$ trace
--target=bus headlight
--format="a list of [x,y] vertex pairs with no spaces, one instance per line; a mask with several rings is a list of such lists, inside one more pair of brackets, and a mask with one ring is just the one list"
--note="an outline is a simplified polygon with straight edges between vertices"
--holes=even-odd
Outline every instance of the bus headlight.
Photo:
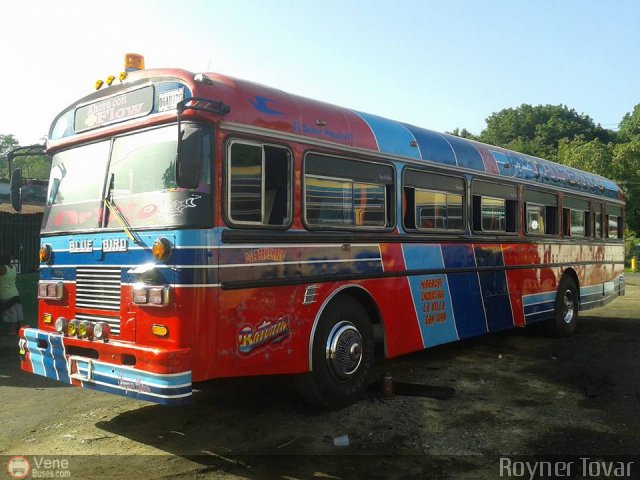
[[38,298],[44,299],[55,300],[61,300],[64,295],[64,286],[62,281],[41,281],[38,285]]
[[79,323],[78,328],[78,336],[81,337],[92,337],[93,335],[94,329],[93,322],[83,321]]
[[60,317],[56,319],[55,324],[55,328],[56,332],[63,335],[67,333],[67,328],[69,323],[67,319],[63,317]]
[[76,320],[70,320],[72,321],[68,322],[67,329],[67,333],[72,336],[77,334],[78,330],[78,326],[79,322]]
[[133,285],[132,295],[134,304],[157,307],[163,307],[169,305],[171,288],[169,285],[159,286],[152,286],[141,283],[137,283]]
[[94,337],[97,339],[106,341],[110,333],[110,327],[107,323],[103,322],[99,322],[94,325],[93,330]]

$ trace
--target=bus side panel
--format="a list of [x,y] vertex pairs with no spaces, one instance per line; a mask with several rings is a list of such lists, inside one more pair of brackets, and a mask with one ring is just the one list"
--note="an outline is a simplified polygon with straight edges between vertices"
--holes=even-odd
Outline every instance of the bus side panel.
[[[218,365],[217,376],[241,376],[271,374],[296,373],[308,371],[308,341],[313,323],[320,305],[319,301],[304,306],[306,285],[266,287],[220,291],[220,306],[218,320],[218,347],[217,351]],[[321,285],[320,289],[328,291],[330,285]]]
[[[174,327],[179,328],[183,346],[190,346],[192,351],[192,373],[193,381],[196,382],[214,378],[217,374],[218,367],[215,353],[218,345],[217,332],[218,286],[176,287],[173,292],[174,296],[174,304],[177,310]],[[147,318],[143,317],[138,312],[137,321],[140,336],[144,332],[149,335],[153,324],[162,323],[164,319],[156,316],[161,313],[161,309],[154,309]],[[173,326],[169,325],[170,333]],[[161,343],[156,339],[156,344]]]
[[[388,358],[423,349],[425,345],[417,306],[421,302],[415,302],[410,283],[412,277],[401,276],[366,282],[365,287],[372,295],[380,311],[384,328],[386,351]],[[380,248],[385,272],[405,272],[411,268],[402,245],[397,243],[382,244]]]
[[514,328],[514,322],[508,288],[506,271],[503,269],[504,263],[501,245],[474,245],[474,252],[476,263],[479,268],[490,268],[491,270],[479,271],[478,275],[480,282],[484,308],[486,314],[488,327],[491,332]]
[[523,327],[527,324],[550,318],[558,282],[559,268],[541,267],[539,265],[552,262],[552,257],[556,258],[559,252],[554,253],[553,249],[557,250],[557,246],[553,246],[541,244],[509,244],[503,246],[504,261],[506,266],[518,266],[527,268],[510,269],[506,271],[515,325]]
[[[458,333],[460,339],[467,338],[483,334],[488,331],[488,325],[484,307],[479,277],[476,271],[465,271],[464,272],[447,274],[449,287],[451,291],[452,302]],[[476,263],[472,244],[446,244],[441,246],[444,265],[446,269],[476,269]]]

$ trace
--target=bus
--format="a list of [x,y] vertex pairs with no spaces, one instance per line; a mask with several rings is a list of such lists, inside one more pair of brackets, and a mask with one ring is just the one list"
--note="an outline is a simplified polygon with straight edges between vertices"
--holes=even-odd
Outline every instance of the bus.
[[[127,54],[127,72],[97,83],[97,90],[73,103],[53,120],[44,150],[53,159],[41,234],[37,328],[25,327],[20,330],[19,349],[22,370],[77,386],[163,404],[180,404],[192,401],[193,384],[217,378],[290,374],[303,397],[315,405],[335,409],[356,401],[368,385],[376,357],[391,358],[449,342],[542,322],[556,335],[569,336],[576,330],[579,311],[601,306],[624,293],[624,196],[619,186],[605,178],[520,153],[302,97],[256,83],[213,73],[195,73],[179,69],[145,69],[143,57]],[[19,208],[18,188],[12,202]]]

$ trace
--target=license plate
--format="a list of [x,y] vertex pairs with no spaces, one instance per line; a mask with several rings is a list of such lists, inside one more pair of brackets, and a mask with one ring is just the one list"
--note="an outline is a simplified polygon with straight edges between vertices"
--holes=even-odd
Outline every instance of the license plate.
[[175,109],[177,105],[184,97],[184,88],[177,89],[164,92],[158,94],[158,112],[168,111]]

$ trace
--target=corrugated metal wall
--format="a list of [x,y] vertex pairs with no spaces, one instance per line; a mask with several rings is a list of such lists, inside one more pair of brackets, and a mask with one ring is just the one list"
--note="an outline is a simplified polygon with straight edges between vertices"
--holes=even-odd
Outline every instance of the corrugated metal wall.
[[38,270],[39,262],[38,255],[40,244],[40,231],[43,213],[23,214],[19,214],[4,212],[0,212],[0,251],[5,251],[10,254],[15,264],[19,266],[21,273],[32,273]]

